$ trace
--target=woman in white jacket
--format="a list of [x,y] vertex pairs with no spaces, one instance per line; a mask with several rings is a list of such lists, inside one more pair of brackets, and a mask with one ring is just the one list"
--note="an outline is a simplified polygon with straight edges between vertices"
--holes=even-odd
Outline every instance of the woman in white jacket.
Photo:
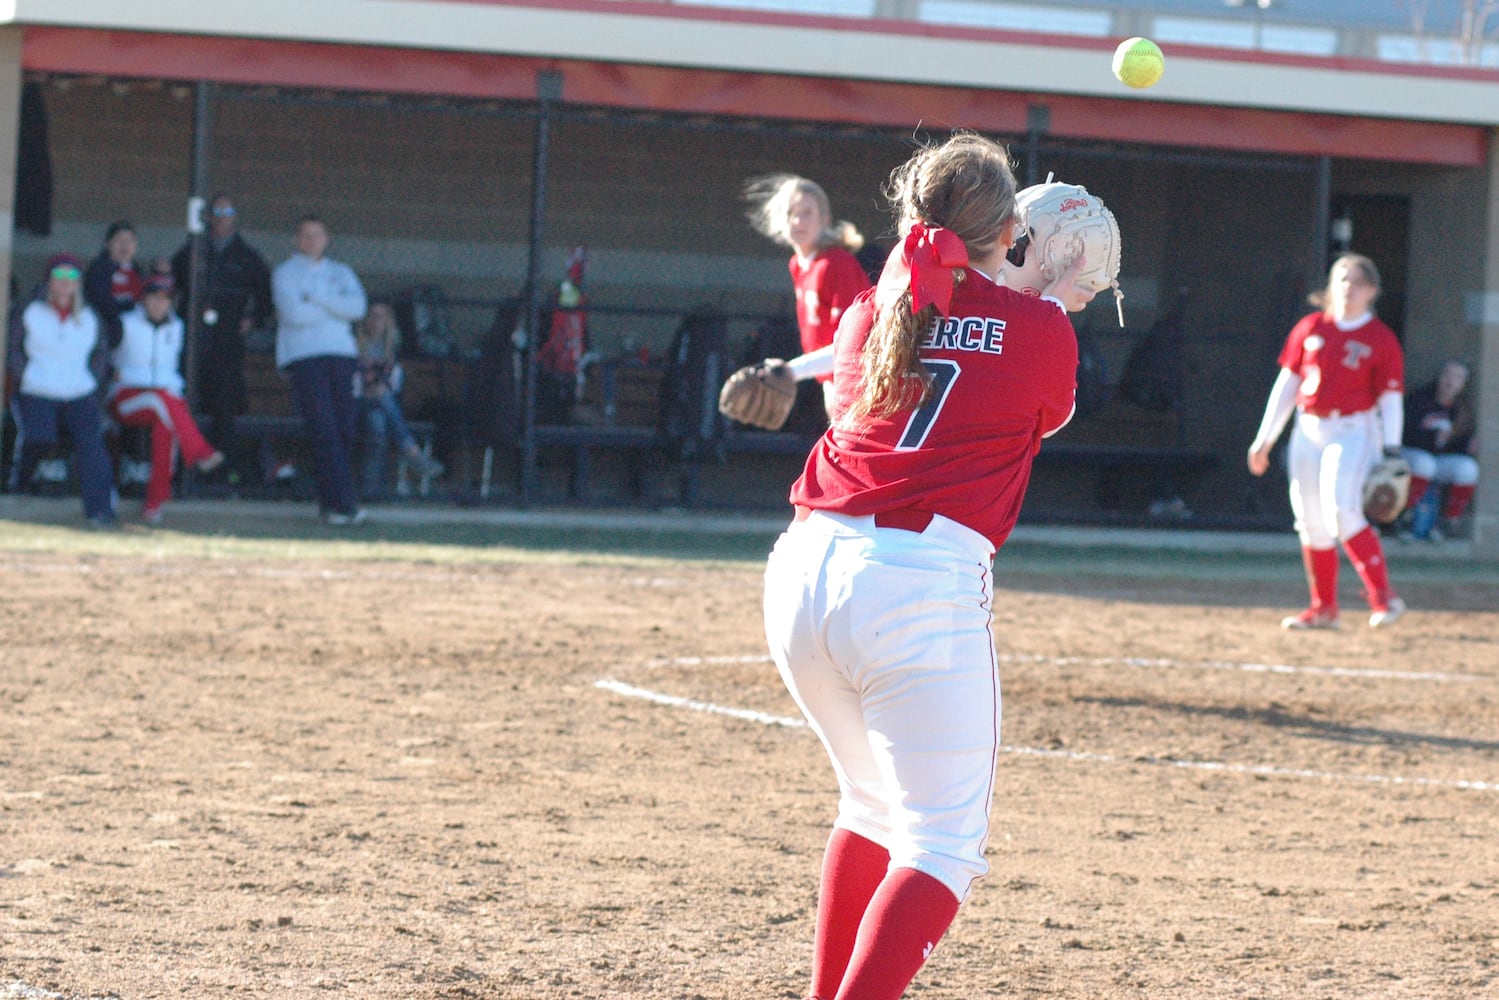
[[57,443],[60,424],[66,427],[73,443],[84,514],[93,527],[117,526],[112,471],[103,438],[97,393],[98,384],[90,363],[100,340],[97,315],[84,304],[80,289],[82,263],[72,254],[60,253],[48,260],[45,299],[30,303],[20,315],[20,329],[13,334],[23,353],[18,389],[14,403],[19,425],[17,482],[23,486],[30,483],[37,464]]
[[110,398],[111,414],[119,425],[149,427],[151,438],[151,469],[142,516],[148,524],[160,524],[164,503],[171,497],[171,481],[175,452],[180,447],[183,459],[206,473],[221,464],[225,457],[204,439],[182,395],[184,383],[179,367],[185,327],[171,309],[175,283],[171,275],[155,274],[146,279],[140,305],[121,317],[122,340],[111,356],[117,374]]
[[330,239],[324,222],[309,214],[298,222],[293,241],[297,252],[272,271],[272,294],[277,313],[276,364],[290,374],[293,392],[310,440],[321,515],[329,524],[341,526],[362,523],[366,513],[359,507],[351,464],[357,433],[358,412],[353,388],[358,354],[352,326],[366,314],[367,296],[351,268],[324,256]]

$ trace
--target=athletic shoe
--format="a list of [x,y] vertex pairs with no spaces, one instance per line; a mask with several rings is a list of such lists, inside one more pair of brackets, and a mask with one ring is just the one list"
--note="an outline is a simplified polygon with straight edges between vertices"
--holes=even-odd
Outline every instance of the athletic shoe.
[[155,526],[163,523],[164,517],[164,513],[162,507],[145,507],[142,512],[142,519],[144,523]]
[[202,473],[210,473],[222,465],[225,460],[224,452],[218,451],[214,451],[211,455],[197,463],[197,470]]
[[325,522],[331,526],[353,526],[361,524],[367,519],[367,511],[361,507],[349,512],[329,511],[324,516]]
[[1336,609],[1325,609],[1309,608],[1297,615],[1284,618],[1281,622],[1281,628],[1295,630],[1332,630],[1340,628]]
[[151,471],[151,464],[147,461],[138,461],[128,457],[122,457],[120,461],[119,476],[121,485],[143,485],[149,482]]
[[1370,616],[1369,625],[1373,628],[1386,628],[1395,624],[1407,612],[1407,605],[1399,596],[1391,598],[1385,608],[1376,608]]
[[65,459],[53,458],[40,460],[36,465],[33,475],[33,481],[40,483],[67,483],[69,476],[68,466]]
[[96,530],[114,530],[120,528],[120,521],[114,512],[110,511],[90,517],[86,520],[90,528]]

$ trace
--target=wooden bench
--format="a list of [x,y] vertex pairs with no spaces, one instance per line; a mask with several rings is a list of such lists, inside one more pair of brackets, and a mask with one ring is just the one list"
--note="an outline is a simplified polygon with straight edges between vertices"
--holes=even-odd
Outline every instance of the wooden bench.
[[[287,441],[304,442],[306,438],[305,422],[299,417],[282,415],[246,414],[237,418],[235,424],[238,435],[242,438],[265,443],[270,446],[272,453],[280,454],[274,443]],[[420,496],[425,497],[430,495],[432,477],[424,472],[416,474],[414,486],[403,470],[398,472],[396,495],[407,495],[413,490]],[[407,420],[407,426],[426,456],[431,457],[435,430],[432,422]],[[207,418],[200,414],[199,421]]]
[[[236,432],[243,438],[270,445],[273,453],[276,441],[305,442],[305,426],[295,407],[288,376],[276,368],[272,352],[252,351],[245,356],[245,379],[250,411],[235,420]],[[403,405],[408,416],[430,399],[439,398],[443,390],[439,361],[432,359],[415,358],[401,361],[407,377],[403,393]],[[430,457],[436,429],[432,422],[408,419],[407,424],[418,443]],[[430,493],[431,477],[423,475],[418,477],[414,488],[419,495],[426,496]],[[209,426],[205,415],[200,413],[196,418],[205,426]],[[403,480],[397,479],[397,493],[401,493]]]
[[[654,423],[662,368],[628,364],[609,372],[607,378],[591,378],[577,408],[578,422],[567,425],[538,425],[534,429],[537,450],[567,449],[571,454],[568,494],[571,499],[586,502],[598,499],[592,492],[596,452],[624,451],[630,497],[643,496],[645,471],[674,468],[679,502],[689,507],[702,504],[701,464],[676,460]],[[1169,492],[1177,481],[1214,471],[1220,457],[1211,451],[1168,444],[1178,435],[1174,415],[1112,404],[1090,419],[1077,421],[1041,447],[1036,467],[1097,473],[1093,501],[1105,511],[1119,508],[1128,485],[1157,485]],[[806,456],[816,442],[816,436],[755,430],[734,425],[713,446],[720,455]]]
[[[532,429],[537,449],[568,449],[571,453],[568,494],[571,499],[582,501],[596,500],[591,488],[595,451],[619,451],[629,453],[626,461],[629,495],[639,499],[645,492],[646,472],[670,470],[675,473],[677,498],[685,506],[697,506],[702,502],[701,475],[702,462],[685,461],[676,457],[658,429],[644,426],[583,425],[539,425]],[[787,433],[729,430],[713,445],[715,452],[724,456],[739,454],[793,456],[806,456],[817,438]]]
[[[627,461],[630,495],[638,498],[644,493],[644,473],[652,464],[668,461],[665,444],[656,428],[639,426],[587,425],[539,425],[533,428],[533,439],[538,450],[545,448],[565,448],[572,452],[572,462],[568,491],[571,498],[585,501],[593,499],[590,486],[593,464],[592,457],[595,450],[623,451],[631,453]],[[481,485],[481,496],[487,495],[487,483]]]

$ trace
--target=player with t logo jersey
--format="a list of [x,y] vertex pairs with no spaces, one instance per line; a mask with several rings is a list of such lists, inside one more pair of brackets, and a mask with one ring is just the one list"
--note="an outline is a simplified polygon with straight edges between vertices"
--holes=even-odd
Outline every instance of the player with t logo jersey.
[[996,280],[1020,231],[1014,179],[1003,147],[965,132],[938,146],[922,149],[892,174],[887,189],[902,235],[875,289],[861,295],[845,314],[834,342],[833,419],[791,491],[796,518],[778,540],[766,568],[764,610],[768,644],[784,681],[829,755],[840,788],[839,812],[825,853],[815,932],[811,995],[822,1000],[897,1000],[988,868],[985,857],[999,741],[1000,687],[991,623],[992,557],[1014,527],[1040,442],[1071,419],[1078,345],[1064,307],[1085,261],[1079,256],[1037,297],[1002,286]]
[[1279,357],[1280,371],[1269,396],[1260,428],[1248,452],[1248,469],[1258,477],[1269,468],[1269,453],[1295,411],[1296,415],[1288,455],[1291,503],[1301,543],[1310,596],[1308,609],[1281,622],[1290,629],[1330,629],[1338,626],[1339,542],[1363,583],[1371,610],[1370,627],[1392,626],[1407,609],[1390,584],[1381,541],[1362,510],[1364,480],[1381,456],[1400,457],[1403,426],[1404,355],[1394,332],[1371,311],[1380,289],[1379,271],[1369,257],[1345,253],[1332,264],[1326,288],[1311,298],[1321,309],[1299,320],[1289,335]]

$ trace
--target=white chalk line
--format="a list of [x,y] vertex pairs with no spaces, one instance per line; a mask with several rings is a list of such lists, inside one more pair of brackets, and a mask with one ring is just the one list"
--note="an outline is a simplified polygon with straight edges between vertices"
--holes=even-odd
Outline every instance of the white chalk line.
[[20,980],[13,980],[7,983],[0,983],[0,1000],[65,1000],[64,995],[37,987]]
[[[1117,657],[1061,657],[1038,655],[1002,655],[998,657],[1000,663],[1049,664],[1059,666],[1077,666],[1098,667],[1121,666],[1139,668],[1194,669],[1287,675],[1308,675],[1421,682],[1462,683],[1493,681],[1496,677],[1473,674],[1420,671],[1393,671],[1369,669],[1214,661],[1180,661],[1167,658]],[[647,669],[668,667],[738,665],[768,663],[772,660],[767,654],[754,655],[661,658],[647,661],[642,665]]]
[[[1456,789],[1494,792],[1499,791],[1499,782],[1458,779],[1440,779],[1374,774],[1353,774],[1265,765],[1250,765],[1145,756],[1124,757],[1108,754],[1005,745],[999,747],[1001,754],[1051,758],[1083,763],[1145,765],[1254,776],[1297,778],[1353,783]],[[595,687],[626,697],[635,698],[670,707],[686,709],[784,728],[809,728],[804,720],[672,695],[639,687],[608,678],[595,681]]]
[[790,728],[808,728],[804,719],[773,715],[753,710],[734,708],[644,689],[607,678],[595,682],[595,687],[628,697],[646,700],[657,704],[730,717],[762,724]]

